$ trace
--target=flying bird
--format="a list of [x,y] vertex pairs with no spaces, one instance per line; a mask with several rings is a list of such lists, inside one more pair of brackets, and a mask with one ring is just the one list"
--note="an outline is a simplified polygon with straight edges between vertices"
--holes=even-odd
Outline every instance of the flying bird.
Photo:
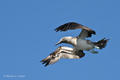
[[60,31],[60,32],[69,30],[82,29],[81,33],[78,36],[74,37],[69,36],[61,38],[59,42],[54,45],[57,45],[63,43],[69,44],[73,46],[73,48],[62,46],[59,47],[52,53],[47,57],[44,59],[40,61],[44,63],[42,64],[46,64],[44,65],[46,66],[50,64],[53,64],[58,61],[62,58],[73,59],[79,59],[83,57],[84,57],[85,53],[84,54],[83,50],[88,51],[95,54],[96,53],[97,53],[99,52],[92,50],[96,48],[99,49],[105,48],[106,45],[109,40],[110,39],[106,39],[104,38],[96,42],[92,42],[92,41],[85,39],[92,36],[93,33],[95,36],[96,32],[95,31],[87,27],[75,22],[68,22],[70,23],[66,23],[62,25],[55,29],[56,32]]

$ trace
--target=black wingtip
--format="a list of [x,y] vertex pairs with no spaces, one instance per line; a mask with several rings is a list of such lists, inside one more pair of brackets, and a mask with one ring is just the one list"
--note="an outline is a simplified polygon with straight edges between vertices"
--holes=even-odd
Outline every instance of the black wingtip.
[[57,32],[59,31],[56,27],[56,29],[53,30]]
[[96,33],[97,32],[93,31],[93,34],[96,35]]
[[49,65],[50,61],[50,59],[46,60],[42,60],[39,62],[43,62],[41,63],[46,65],[43,67],[47,67],[45,66]]

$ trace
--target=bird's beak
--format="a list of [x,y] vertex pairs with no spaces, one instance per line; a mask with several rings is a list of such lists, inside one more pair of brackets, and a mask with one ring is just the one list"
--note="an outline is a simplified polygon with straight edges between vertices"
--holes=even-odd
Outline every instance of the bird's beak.
[[63,40],[59,41],[59,42],[55,44],[55,46],[62,43],[67,43],[67,41],[61,41]]
[[55,46],[63,42],[60,41],[59,42],[55,44]]

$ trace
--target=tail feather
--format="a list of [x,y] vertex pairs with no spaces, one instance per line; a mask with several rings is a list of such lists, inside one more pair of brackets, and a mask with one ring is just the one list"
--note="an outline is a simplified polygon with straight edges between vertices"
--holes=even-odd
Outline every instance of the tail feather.
[[93,42],[94,45],[100,48],[101,49],[106,47],[104,46],[106,46],[108,41],[110,40],[108,39],[103,38],[103,39],[97,42]]

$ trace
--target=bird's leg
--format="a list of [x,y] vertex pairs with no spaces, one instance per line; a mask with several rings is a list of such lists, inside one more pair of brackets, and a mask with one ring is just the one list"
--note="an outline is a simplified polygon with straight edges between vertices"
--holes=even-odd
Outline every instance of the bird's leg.
[[90,50],[92,51],[88,51],[94,54],[97,54],[98,52],[99,51]]
[[92,44],[94,43],[90,43],[92,47],[97,48],[95,49],[99,49],[101,48]]

